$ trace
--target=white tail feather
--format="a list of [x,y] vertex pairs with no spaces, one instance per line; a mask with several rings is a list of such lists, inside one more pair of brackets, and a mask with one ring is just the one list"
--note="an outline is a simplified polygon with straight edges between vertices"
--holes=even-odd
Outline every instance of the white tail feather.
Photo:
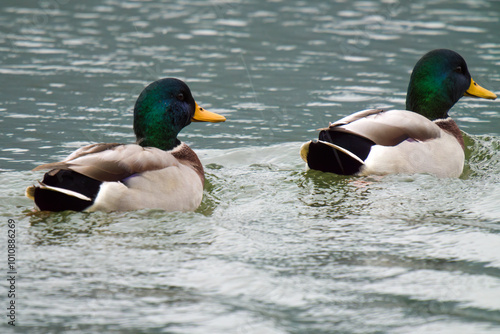
[[319,142],[326,145],[331,147],[349,156],[364,165],[364,161],[357,156],[351,152],[339,146],[329,142],[318,140],[318,142]]
[[69,196],[75,197],[80,199],[83,200],[92,202],[92,199],[84,195],[74,191],[62,188],[55,187],[46,185],[45,184],[40,182],[40,188],[43,189],[47,189],[65,194]]

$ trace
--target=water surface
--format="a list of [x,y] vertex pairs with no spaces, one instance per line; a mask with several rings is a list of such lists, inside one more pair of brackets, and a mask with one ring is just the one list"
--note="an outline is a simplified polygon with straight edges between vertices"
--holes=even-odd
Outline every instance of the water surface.
[[[466,134],[467,162],[461,179],[440,179],[427,175],[351,178],[305,170],[298,153],[301,143],[317,136],[316,129],[355,111],[372,107],[403,107],[409,75],[415,62],[428,50],[445,47],[457,51],[467,60],[472,76],[480,85],[498,93],[500,87],[499,1],[384,1],[337,1],[180,1],[165,3],[153,1],[6,1],[0,6],[0,107],[3,138],[0,149],[1,243],[5,246],[7,219],[17,221],[18,308],[16,333],[368,333],[497,333],[500,329],[500,116],[498,102],[463,98],[450,113]],[[193,123],[179,136],[196,150],[205,166],[207,179],[203,204],[195,213],[167,213],[151,210],[123,213],[32,213],[32,204],[22,193],[43,174],[29,171],[36,165],[60,159],[82,145],[98,142],[133,142],[132,108],[138,94],[147,83],[169,75],[187,81],[198,104],[227,117],[227,122],[218,124]],[[3,332],[12,331],[4,319],[1,324]]]

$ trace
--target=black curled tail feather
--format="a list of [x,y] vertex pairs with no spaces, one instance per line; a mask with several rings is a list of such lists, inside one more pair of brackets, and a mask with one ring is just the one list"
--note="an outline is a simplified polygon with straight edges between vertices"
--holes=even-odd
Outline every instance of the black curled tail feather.
[[[42,182],[42,187],[34,187],[34,200],[39,209],[45,211],[63,211],[67,210],[82,211],[91,206],[99,191],[102,182],[91,178],[71,170],[54,170],[45,174]],[[83,195],[82,197],[88,197],[91,201],[86,200],[57,191],[52,189],[44,188],[43,185],[69,190],[77,193]]]
[[[369,139],[350,133],[327,129],[320,132],[319,137],[319,141],[313,142],[309,145],[309,151],[307,157],[307,163],[311,169],[335,173],[341,175],[352,175],[358,172],[363,164],[362,162],[367,158],[371,148],[375,143]],[[337,146],[343,150],[338,149],[332,146]],[[347,151],[352,154],[348,154],[342,151]],[[330,143],[335,145],[328,145]]]

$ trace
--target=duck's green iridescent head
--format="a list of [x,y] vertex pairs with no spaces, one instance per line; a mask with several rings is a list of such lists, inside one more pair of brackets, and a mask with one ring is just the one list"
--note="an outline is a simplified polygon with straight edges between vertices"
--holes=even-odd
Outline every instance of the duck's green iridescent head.
[[464,95],[490,99],[494,99],[498,96],[476,84],[472,79],[465,61],[459,54],[451,50],[443,49],[438,49],[429,52],[420,59],[415,66],[411,75],[407,93],[406,104],[406,109],[419,113],[432,120],[448,117],[448,112],[457,101]]
[[182,129],[193,121],[222,122],[226,120],[223,116],[208,111],[198,106],[193,97],[189,88],[183,81],[173,78],[164,78],[156,81],[147,86],[141,93],[136,102],[134,109],[134,130],[138,144],[144,147],[156,147],[165,150],[169,150],[178,145],[177,135]]

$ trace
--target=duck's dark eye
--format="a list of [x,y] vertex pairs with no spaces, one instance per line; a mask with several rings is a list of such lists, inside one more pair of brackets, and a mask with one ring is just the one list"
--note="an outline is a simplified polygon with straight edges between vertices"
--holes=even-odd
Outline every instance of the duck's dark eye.
[[181,93],[180,92],[177,96],[177,99],[180,101],[184,101],[184,95]]
[[457,66],[455,70],[455,72],[462,74],[463,74],[463,71],[461,66]]

